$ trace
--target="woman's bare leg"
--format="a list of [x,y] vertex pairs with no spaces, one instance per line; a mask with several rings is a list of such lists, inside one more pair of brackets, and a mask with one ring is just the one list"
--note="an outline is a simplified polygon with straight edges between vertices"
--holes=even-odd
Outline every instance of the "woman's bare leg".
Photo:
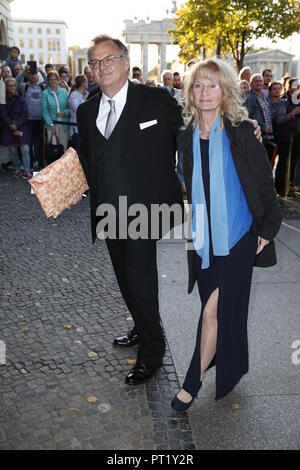
[[[202,324],[201,343],[201,380],[204,373],[212,361],[216,353],[218,324],[217,321],[217,312],[219,293],[219,288],[217,288],[211,295],[205,307],[203,314]],[[189,403],[193,397],[187,392],[182,388],[178,395],[179,400],[185,403]]]

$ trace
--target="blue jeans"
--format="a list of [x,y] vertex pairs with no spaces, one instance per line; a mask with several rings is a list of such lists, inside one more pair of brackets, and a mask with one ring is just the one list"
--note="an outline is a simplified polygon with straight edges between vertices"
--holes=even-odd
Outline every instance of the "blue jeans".
[[[22,156],[22,160],[25,173],[26,172],[30,172],[30,146],[28,145],[20,145],[21,152]],[[15,169],[15,170],[19,170],[20,168],[20,164],[17,145],[10,145],[9,148],[11,152],[12,158],[12,162]]]

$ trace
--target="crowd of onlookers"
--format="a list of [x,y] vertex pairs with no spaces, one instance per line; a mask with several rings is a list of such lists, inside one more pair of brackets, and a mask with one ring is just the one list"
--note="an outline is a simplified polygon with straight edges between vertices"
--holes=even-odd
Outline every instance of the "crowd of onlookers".
[[[300,81],[295,77],[286,76],[279,80],[273,80],[272,70],[269,69],[263,70],[262,74],[252,74],[249,67],[244,67],[240,72],[239,77],[239,81],[241,92],[245,99],[245,104],[248,109],[250,118],[257,120],[262,130],[263,142],[267,152],[272,167],[274,166],[276,157],[278,157],[275,174],[275,185],[277,193],[283,197],[285,194],[285,189],[289,186],[289,191],[288,195],[291,197],[295,196],[294,186],[297,166],[300,162]],[[289,173],[289,185],[286,179],[288,176],[287,169]]]
[[[8,58],[1,67],[0,88],[0,145],[9,149],[15,177],[21,176],[26,179],[31,178],[33,169],[40,170],[44,165],[44,141],[59,143],[65,149],[71,144],[79,153],[80,143],[76,123],[76,112],[79,105],[100,91],[90,66],[85,67],[83,74],[76,77],[73,84],[68,66],[62,66],[56,70],[52,64],[47,64],[44,71],[31,61],[24,67],[19,59],[20,50],[16,47],[12,47]],[[252,74],[249,67],[244,67],[240,72],[238,77],[241,93],[251,119],[256,119],[261,127],[263,142],[272,168],[276,161],[275,182],[278,195],[284,195],[286,186],[287,162],[289,162],[289,173],[290,177],[289,196],[295,196],[294,184],[297,162],[300,162],[300,82],[294,77],[286,76],[279,81],[274,81],[272,70],[266,69],[260,74]],[[162,72],[161,83],[156,84],[155,80],[148,80],[144,83],[141,69],[133,66],[130,78],[133,83],[142,84],[153,87],[164,87],[177,101],[184,108],[183,95],[183,86],[184,80],[179,73],[166,70]],[[182,172],[182,157],[180,132],[177,139],[177,173],[184,193],[185,189]],[[187,67],[192,67],[195,61],[191,61]]]

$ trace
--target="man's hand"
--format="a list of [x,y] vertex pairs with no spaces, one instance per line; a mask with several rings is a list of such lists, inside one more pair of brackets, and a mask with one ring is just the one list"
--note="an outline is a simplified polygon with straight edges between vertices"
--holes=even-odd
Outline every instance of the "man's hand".
[[254,126],[254,134],[257,139],[261,144],[262,142],[262,136],[261,129],[256,120],[253,120],[248,118],[247,120]]
[[12,124],[9,126],[12,132],[13,132],[17,131],[17,127],[16,124]]
[[264,248],[268,245],[269,245],[270,242],[269,241],[264,239],[260,237],[258,237],[258,246],[256,254],[257,255],[262,252]]

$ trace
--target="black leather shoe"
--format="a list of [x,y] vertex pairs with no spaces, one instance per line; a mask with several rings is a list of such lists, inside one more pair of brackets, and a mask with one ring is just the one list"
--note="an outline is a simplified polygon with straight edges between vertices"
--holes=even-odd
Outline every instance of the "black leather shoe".
[[132,334],[131,332],[127,335],[116,338],[113,343],[115,346],[126,347],[130,347],[140,343],[138,335],[134,334]]
[[143,383],[150,379],[156,370],[160,368],[163,365],[148,365],[139,363],[131,370],[125,380],[126,384],[131,385],[138,385]]

